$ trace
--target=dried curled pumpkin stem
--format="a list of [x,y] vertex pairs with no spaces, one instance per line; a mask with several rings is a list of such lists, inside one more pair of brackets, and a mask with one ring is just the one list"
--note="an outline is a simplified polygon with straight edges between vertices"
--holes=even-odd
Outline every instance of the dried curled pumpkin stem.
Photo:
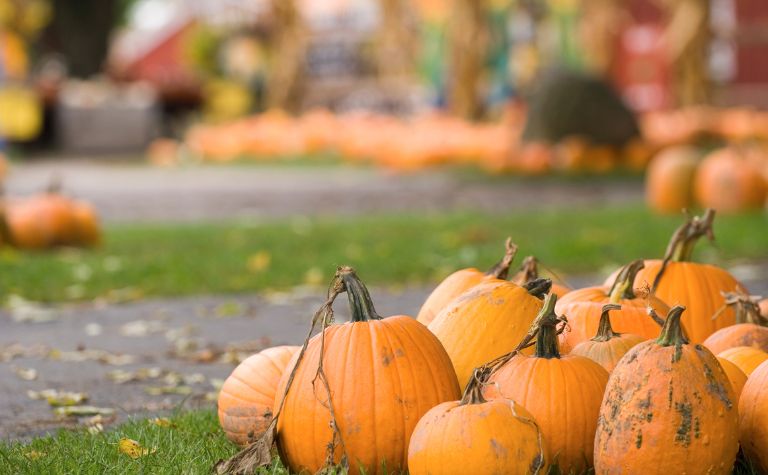
[[490,372],[487,368],[479,367],[474,369],[470,380],[465,389],[461,399],[459,405],[477,404],[481,404],[486,402],[485,398],[482,395],[482,388],[484,384],[486,384],[490,376]]
[[660,335],[656,341],[658,345],[666,347],[673,346],[679,346],[684,344],[688,344],[688,339],[685,334],[682,324],[681,319],[683,313],[687,308],[678,304],[670,310],[668,314]]
[[736,292],[721,292],[725,300],[723,305],[715,313],[712,318],[713,320],[717,318],[729,307],[734,309],[736,319],[736,323],[750,323],[762,326],[768,326],[768,319],[761,314],[759,304],[762,297],[758,296],[751,296],[738,291]]
[[683,262],[690,261],[696,243],[701,237],[706,236],[710,241],[714,241],[714,234],[712,226],[715,215],[714,209],[707,209],[702,216],[687,216],[685,222],[674,232],[666,250],[662,265],[656,277],[652,286],[652,291],[656,290],[669,262]]
[[598,328],[596,335],[590,340],[597,342],[605,342],[617,337],[622,335],[614,331],[611,325],[609,312],[612,310],[620,310],[622,305],[609,303],[603,306]]
[[637,260],[633,261],[623,267],[615,279],[609,293],[610,302],[615,304],[624,299],[632,299],[636,298],[634,290],[634,283],[637,273],[645,267],[644,261],[640,259]]
[[518,272],[512,280],[519,285],[521,285],[539,278],[538,259],[534,256],[526,256],[524,259]]
[[526,283],[521,286],[526,289],[530,295],[542,299],[550,292],[552,285],[552,280],[545,278],[540,278]]
[[505,254],[499,262],[486,272],[486,275],[505,280],[508,276],[510,267],[518,251],[518,246],[513,243],[511,237],[508,237],[505,242]]

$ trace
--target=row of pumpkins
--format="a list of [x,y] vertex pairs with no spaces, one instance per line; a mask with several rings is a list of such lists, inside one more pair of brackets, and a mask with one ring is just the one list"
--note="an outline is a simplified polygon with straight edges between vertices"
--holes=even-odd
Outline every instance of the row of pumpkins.
[[[714,137],[733,143],[756,138],[768,139],[768,115],[748,109],[691,108],[646,114],[639,119],[643,136],[621,148],[592,144],[580,137],[567,138],[555,144],[522,141],[522,134],[526,118],[524,107],[511,106],[498,123],[474,123],[439,113],[430,113],[405,119],[383,114],[356,112],[338,115],[325,110],[310,111],[298,117],[292,117],[280,111],[273,111],[221,124],[199,125],[191,129],[185,139],[185,147],[193,156],[212,161],[226,161],[243,158],[256,159],[287,158],[331,151],[348,161],[370,163],[393,171],[411,171],[442,164],[476,165],[491,172],[544,173],[554,170],[567,171],[608,172],[620,167],[643,171],[652,155],[661,149],[678,144],[693,143],[703,136]],[[165,165],[172,164],[177,158],[176,147],[168,147],[168,140],[162,140],[149,153],[152,160]]]
[[[281,346],[264,350],[241,363],[223,384],[218,401],[219,421],[227,437],[245,449],[215,467],[218,473],[246,473],[269,462],[274,439],[282,461],[294,473],[311,473],[338,464],[354,473],[385,473],[438,474],[545,473],[557,466],[561,473],[582,473],[594,467],[595,473],[731,473],[740,447],[758,471],[768,472],[768,327],[758,305],[735,278],[721,267],[689,261],[695,240],[710,233],[714,213],[709,210],[701,217],[689,218],[675,233],[664,260],[638,260],[617,271],[601,286],[572,290],[538,277],[534,259],[526,259],[522,272],[507,278],[516,249],[508,243],[504,258],[487,273],[470,267],[451,274],[431,293],[415,319],[407,316],[379,317],[364,284],[350,267],[339,268],[329,290],[329,299],[312,320],[323,328],[300,347]],[[331,325],[333,299],[342,291],[348,295],[352,322]]]
[[647,169],[646,178],[646,196],[648,205],[655,211],[661,213],[676,213],[683,209],[690,209],[697,206],[717,209],[721,212],[733,213],[765,208],[768,195],[768,143],[755,141],[747,143],[734,144],[707,152],[692,145],[677,145],[664,150],[654,157]]

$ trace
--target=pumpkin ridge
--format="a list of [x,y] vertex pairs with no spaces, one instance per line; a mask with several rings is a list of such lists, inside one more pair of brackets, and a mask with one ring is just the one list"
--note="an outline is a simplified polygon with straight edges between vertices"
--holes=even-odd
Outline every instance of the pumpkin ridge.
[[[404,429],[407,425],[407,407],[402,397],[404,395],[403,386],[403,377],[398,360],[398,356],[395,347],[392,343],[392,337],[396,338],[399,346],[398,350],[402,349],[404,351],[405,347],[395,333],[395,329],[390,326],[386,320],[382,320],[382,326],[389,330],[382,332],[392,354],[392,359],[390,365],[394,368],[393,371],[396,376],[391,379],[397,383],[397,387],[393,387],[393,391],[396,398],[401,398],[402,403],[398,406],[400,414],[400,423]],[[402,455],[406,461],[408,448],[407,440],[403,440],[403,451]],[[410,379],[413,380],[413,374],[412,369],[408,368]],[[396,417],[391,418],[396,420]],[[434,387],[434,385],[429,386]]]

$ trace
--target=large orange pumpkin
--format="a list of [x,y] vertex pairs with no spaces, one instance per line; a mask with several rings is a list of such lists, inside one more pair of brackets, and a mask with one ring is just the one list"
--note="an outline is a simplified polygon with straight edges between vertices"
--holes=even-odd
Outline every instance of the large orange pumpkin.
[[649,305],[661,316],[665,316],[669,306],[651,294],[643,296],[637,295],[638,290],[632,288],[631,282],[636,282],[635,276],[644,266],[643,260],[634,261],[623,268],[611,288],[599,286],[574,290],[558,301],[557,313],[565,316],[568,320],[568,328],[560,336],[561,349],[565,353],[570,352],[575,345],[588,340],[597,332],[603,310],[604,304],[619,304],[622,308],[613,312],[612,326],[617,332],[637,335],[649,339],[657,337],[661,327],[648,316],[647,309]]
[[[541,277],[538,270],[539,260],[534,256],[527,256],[524,260],[518,273],[509,280],[519,285],[523,285],[529,282],[537,280]],[[566,294],[573,290],[564,285],[553,282],[550,291],[556,294],[558,298],[562,298]]]
[[614,368],[620,359],[632,348],[648,339],[642,336],[626,333],[623,334],[617,333],[612,328],[609,314],[611,310],[621,310],[621,306],[617,304],[607,304],[603,306],[598,328],[596,335],[592,339],[581,342],[574,346],[570,353],[572,355],[577,355],[587,357],[601,365],[610,373]]
[[766,184],[761,172],[742,156],[741,152],[734,148],[726,148],[714,152],[705,158],[700,165],[695,178],[695,192],[697,200],[702,206],[726,213],[738,212],[750,209],[759,209],[765,205],[766,193]]
[[[449,358],[435,336],[413,318],[406,316],[379,317],[376,312],[367,290],[351,268],[343,267],[337,273],[336,283],[343,283],[349,299],[352,321],[329,326],[311,339],[293,374],[285,372],[278,386],[275,407],[282,408],[277,424],[277,443],[283,461],[292,472],[314,473],[324,467],[329,450],[334,462],[338,464],[345,455],[351,472],[374,474],[406,470],[409,438],[417,422],[428,410],[441,403],[458,399],[460,395],[458,383]],[[328,387],[318,377],[321,354],[323,371]],[[289,365],[295,364],[299,357],[299,352]],[[288,382],[292,381],[283,402]]]
[[457,297],[473,287],[481,283],[506,278],[512,261],[517,251],[517,247],[508,238],[505,244],[505,253],[501,260],[492,268],[484,273],[475,268],[469,268],[458,270],[447,277],[434,289],[420,309],[416,320],[425,325],[429,325],[439,312]]
[[547,452],[540,430],[532,415],[522,406],[511,400],[499,398],[488,401],[482,397],[480,380],[474,378],[467,387],[461,400],[442,403],[428,411],[417,424],[411,437],[408,455],[408,467],[410,475],[447,474],[463,475],[469,472],[480,475],[503,474],[525,474],[546,473]]
[[678,306],[670,310],[660,337],[636,346],[626,354],[611,374],[600,410],[594,457],[596,474],[724,474],[731,474],[738,449],[738,422],[737,399],[726,374],[713,354],[703,346],[688,343],[683,333],[680,319],[684,308]]
[[727,376],[734,390],[735,400],[738,401],[744,386],[747,380],[747,376],[737,365],[726,359],[718,356],[717,359]]
[[747,377],[761,364],[768,359],[768,353],[753,347],[741,346],[730,348],[718,354],[718,357],[725,359],[733,363],[743,371]]
[[559,352],[556,326],[559,320],[555,314],[556,295],[549,293],[536,320],[539,324],[534,355],[516,354],[496,369],[491,375],[483,394],[487,399],[500,398],[512,399],[527,409],[538,423],[551,458],[551,463],[558,466],[561,473],[581,473],[591,467],[594,437],[599,409],[609,374],[603,367],[588,358],[574,355],[561,356]]
[[[696,241],[704,235],[712,237],[713,210],[707,210],[703,216],[690,218],[677,229],[671,239],[663,260],[645,260],[645,267],[638,272],[635,281],[635,289],[650,285],[654,294],[669,305],[684,305],[687,309],[683,317],[683,325],[692,343],[701,343],[714,332],[735,323],[735,314],[732,308],[721,309],[726,304],[723,293],[730,292],[748,294],[747,290],[729,273],[723,269],[712,265],[690,262]],[[719,316],[714,320],[713,316],[719,312]]]
[[734,309],[738,323],[721,329],[709,336],[703,343],[708,348],[714,353],[717,354],[734,347],[747,346],[756,348],[768,352],[768,319],[762,316],[758,305],[752,297],[736,294],[725,294],[726,305]]
[[679,213],[684,209],[690,209],[693,204],[693,182],[698,163],[699,152],[694,147],[686,146],[676,146],[665,149],[653,158],[647,170],[645,180],[645,191],[646,201],[651,209],[660,213]]
[[739,417],[740,439],[743,452],[755,466],[756,473],[768,473],[768,390],[768,362],[763,362],[748,379],[743,389],[739,402]]
[[430,331],[436,335],[445,348],[451,359],[462,389],[466,386],[474,368],[484,364],[513,350],[519,341],[524,337],[542,306],[541,296],[548,291],[551,283],[547,278],[531,283],[528,288],[506,281],[498,281],[482,284],[474,287],[457,298],[436,317],[428,327]]
[[299,346],[280,346],[266,349],[249,357],[237,366],[225,381],[218,396],[218,416],[220,424],[228,439],[241,446],[254,442],[267,428],[272,419],[276,388],[292,356],[299,350]]

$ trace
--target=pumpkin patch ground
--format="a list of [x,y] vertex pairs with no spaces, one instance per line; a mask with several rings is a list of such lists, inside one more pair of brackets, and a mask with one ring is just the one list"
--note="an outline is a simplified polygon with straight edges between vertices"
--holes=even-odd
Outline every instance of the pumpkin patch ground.
[[[413,208],[404,214],[398,202],[380,201],[374,213],[370,192],[350,191],[363,204],[340,217],[322,184],[301,197],[333,215],[324,216],[315,209],[276,208],[270,219],[241,220],[237,212],[205,214],[197,223],[173,211],[190,191],[180,184],[164,195],[155,189],[156,208],[142,211],[147,199],[126,191],[122,208],[87,178],[75,178],[67,187],[75,197],[93,202],[104,222],[102,244],[93,249],[62,248],[46,252],[0,249],[0,285],[0,473],[75,473],[177,473],[181,465],[192,473],[204,473],[239,452],[220,425],[235,422],[228,434],[237,442],[259,440],[260,430],[241,427],[240,414],[251,414],[244,385],[229,382],[222,414],[215,413],[220,389],[240,361],[267,348],[303,344],[313,316],[324,305],[328,284],[338,264],[350,263],[367,284],[378,315],[417,315],[439,282],[460,269],[480,269],[478,282],[467,282],[468,295],[443,303],[448,314],[462,312],[462,327],[452,329],[451,345],[440,365],[425,355],[426,344],[408,340],[429,335],[427,327],[388,333],[366,332],[351,343],[358,350],[333,348],[335,365],[327,376],[340,395],[345,387],[336,378],[342,361],[370,346],[377,350],[354,365],[356,372],[370,371],[367,385],[386,384],[387,390],[398,394],[397,377],[381,380],[385,368],[416,374],[450,372],[462,332],[483,335],[468,306],[476,297],[494,300],[495,288],[508,288],[511,298],[530,301],[530,312],[518,312],[499,304],[494,320],[520,319],[507,339],[485,336],[501,346],[492,350],[467,337],[478,348],[465,350],[469,367],[509,351],[541,323],[535,316],[543,304],[536,289],[546,292],[554,281],[563,300],[596,307],[591,323],[575,343],[608,344],[631,330],[623,323],[633,302],[642,310],[646,290],[638,280],[615,291],[601,286],[610,272],[638,259],[662,258],[669,237],[684,220],[680,215],[655,216],[644,208],[638,186],[607,180],[597,187],[576,177],[540,180],[542,203],[522,206],[513,202],[538,185],[501,178],[482,179],[466,175],[437,175],[410,179]],[[387,427],[401,439],[392,461],[417,473],[441,464],[441,450],[463,449],[469,458],[477,455],[465,445],[450,445],[433,431],[411,444],[423,454],[408,454],[408,432],[423,414],[432,414],[427,426],[446,423],[440,411],[455,411],[455,424],[472,424],[488,406],[517,426],[503,437],[492,438],[493,424],[473,426],[472,440],[485,440],[485,455],[523,449],[530,473],[567,459],[551,436],[554,420],[536,422],[534,414],[557,414],[558,397],[548,398],[546,410],[504,397],[485,403],[475,382],[461,398],[467,381],[461,381],[444,394],[425,395],[431,387],[419,387],[418,394],[376,403],[380,418],[401,407],[406,422]],[[758,213],[715,217],[715,246],[701,239],[691,259],[727,269],[753,296],[768,295],[766,217]],[[294,437],[278,453],[300,467],[307,441],[294,439],[309,417],[294,403],[288,412],[290,421],[275,424],[277,438]],[[551,319],[546,335],[552,349],[559,344],[564,362],[580,357],[567,356],[565,327]],[[316,342],[298,380],[304,393],[310,390],[318,359]],[[344,437],[354,437],[358,429],[351,410],[340,410],[338,426]],[[38,170],[21,167],[23,179],[10,186],[34,191]],[[484,281],[483,271],[515,255],[496,283]],[[579,439],[580,452],[569,465],[580,469],[589,465],[591,444]],[[513,360],[535,358],[557,365],[550,352],[528,348]],[[346,295],[338,296],[332,328],[347,322]],[[194,188],[200,201],[224,199],[221,187]],[[278,410],[260,401],[257,413],[261,431]],[[444,178],[472,199],[446,201]],[[338,180],[367,178],[330,167],[321,172]],[[258,473],[289,473],[277,457]],[[316,437],[311,466],[322,464],[325,451]],[[737,458],[736,473],[759,473],[744,458]],[[355,405],[366,409],[375,399],[358,390]],[[401,189],[384,177],[373,180],[384,192]],[[300,355],[295,348],[279,362],[289,370]],[[147,179],[145,193],[162,170],[134,172]],[[721,374],[720,383],[732,380],[749,389],[737,372]],[[447,333],[437,331],[430,343],[438,354]],[[640,310],[630,318],[647,318],[654,337],[662,330]],[[601,201],[614,192],[626,199],[605,207]],[[96,178],[111,173],[108,167],[96,166],[90,171]],[[349,450],[374,459],[363,446],[350,443]],[[596,295],[594,303],[578,293],[589,286]],[[280,174],[307,179],[301,167]],[[221,180],[239,165],[217,168]],[[311,422],[323,437],[334,428]],[[597,414],[599,397],[592,395],[589,412]],[[661,316],[678,301],[655,307]],[[573,203],[556,194],[571,189]],[[601,310],[610,302],[605,321],[600,325]],[[289,387],[290,373],[283,373],[282,387]],[[249,192],[232,200],[247,204]],[[580,421],[581,428],[591,433],[590,421]],[[443,403],[435,413],[425,406]],[[508,236],[518,249],[504,246]],[[325,405],[315,408],[321,421]],[[474,371],[461,367],[464,379]],[[294,432],[280,432],[290,422]],[[381,454],[390,449],[380,439]],[[242,172],[252,178],[255,166]],[[472,474],[473,465],[458,471]],[[474,206],[487,199],[494,205]],[[499,196],[513,204],[498,204]],[[315,395],[327,394],[317,385]],[[561,190],[546,197],[549,188]],[[344,462],[338,450],[334,460]]]

